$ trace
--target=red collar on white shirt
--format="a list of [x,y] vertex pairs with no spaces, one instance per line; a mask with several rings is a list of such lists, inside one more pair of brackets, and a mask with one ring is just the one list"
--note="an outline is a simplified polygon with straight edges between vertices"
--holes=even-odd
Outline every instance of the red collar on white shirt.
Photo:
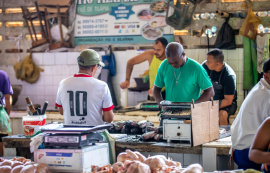
[[93,77],[87,74],[85,74],[79,73],[81,74],[74,74],[73,78],[74,77]]

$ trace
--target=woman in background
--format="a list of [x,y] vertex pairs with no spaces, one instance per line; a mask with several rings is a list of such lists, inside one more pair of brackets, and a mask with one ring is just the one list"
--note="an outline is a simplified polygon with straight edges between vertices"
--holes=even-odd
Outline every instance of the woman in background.
[[262,171],[265,172],[270,172],[270,117],[266,119],[259,128],[256,134],[249,152],[249,159],[256,163],[261,164],[262,164]]

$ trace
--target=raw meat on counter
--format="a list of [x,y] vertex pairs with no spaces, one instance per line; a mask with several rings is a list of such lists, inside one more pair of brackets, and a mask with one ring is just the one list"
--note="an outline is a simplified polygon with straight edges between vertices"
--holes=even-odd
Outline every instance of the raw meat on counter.
[[151,122],[146,120],[141,120],[143,121],[138,122],[131,120],[127,120],[129,121],[120,121],[113,123],[112,122],[112,126],[109,130],[110,133],[117,133],[134,134],[142,134],[146,131],[146,127],[154,126],[155,125]]
[[158,141],[158,142],[163,140],[162,132],[159,132],[159,128],[158,127],[154,127],[154,124],[151,122],[147,120],[143,120],[138,122],[131,120],[127,120],[129,121],[120,121],[113,123],[112,122],[112,126],[109,130],[110,133],[120,133],[136,135],[142,135],[140,138],[140,140],[145,141]]
[[0,158],[0,173],[50,173],[48,169],[48,165],[41,163],[37,163],[33,162],[29,159],[23,158],[25,157],[18,158],[14,157],[14,158],[9,160],[7,159]]
[[140,153],[136,151],[134,152],[130,150],[126,150],[126,152],[124,152],[120,153],[117,157],[117,162],[112,165],[108,165],[101,167],[96,166],[92,166],[92,173],[203,173],[203,168],[198,164],[193,164],[189,166],[186,168],[182,168],[180,162],[176,162],[170,159],[168,159],[164,156],[162,155],[158,155],[152,156],[147,158]]

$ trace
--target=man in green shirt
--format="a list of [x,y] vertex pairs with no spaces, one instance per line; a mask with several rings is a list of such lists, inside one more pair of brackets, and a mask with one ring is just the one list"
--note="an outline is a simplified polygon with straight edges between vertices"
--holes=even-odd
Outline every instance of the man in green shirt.
[[[210,98],[214,96],[214,90],[210,79],[207,73],[203,67],[196,61],[185,56],[184,50],[181,44],[176,42],[172,42],[167,46],[165,51],[167,59],[163,61],[159,68],[155,81],[153,90],[153,94],[158,105],[162,100],[161,93],[160,95],[161,88],[166,87],[166,100],[174,102],[192,102],[192,98],[194,101],[201,102],[210,100]],[[201,90],[205,91],[201,95]]]

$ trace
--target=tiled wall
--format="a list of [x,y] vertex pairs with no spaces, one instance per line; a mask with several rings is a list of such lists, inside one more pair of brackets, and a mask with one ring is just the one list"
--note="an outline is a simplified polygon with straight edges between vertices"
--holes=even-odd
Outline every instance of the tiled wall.
[[[25,101],[25,97],[29,95],[33,103],[37,103],[43,105],[44,101],[49,101],[48,109],[53,110],[55,109],[54,104],[56,99],[56,95],[59,83],[63,79],[72,75],[78,71],[76,59],[78,52],[63,52],[59,53],[33,53],[33,59],[36,64],[44,69],[46,71],[41,72],[40,79],[34,84],[30,84],[16,79],[14,71],[12,66],[7,66],[0,63],[0,68],[8,73],[12,84],[18,84],[23,86],[23,88],[16,105],[13,107],[21,109],[25,109],[26,105]],[[119,86],[121,82],[125,81],[126,64],[129,59],[143,52],[139,50],[129,50],[125,51],[116,51],[114,52],[116,59],[117,71],[116,76],[113,77],[113,83],[116,97],[119,105],[120,101],[122,91]],[[243,97],[242,82],[243,84],[243,49],[236,49],[234,50],[224,50],[225,60],[235,71],[237,77],[238,103],[242,103]],[[207,49],[187,49],[185,51],[187,56],[196,60],[201,63],[205,60],[207,51]],[[138,101],[147,100],[147,91],[144,92],[128,92],[128,105],[131,106],[137,105]],[[134,66],[133,71],[131,78],[131,85],[135,85],[135,80],[134,82],[133,77],[138,77],[139,75],[144,73],[144,71],[148,69],[148,62],[144,62],[144,63]],[[101,56],[105,52],[100,52]]]

